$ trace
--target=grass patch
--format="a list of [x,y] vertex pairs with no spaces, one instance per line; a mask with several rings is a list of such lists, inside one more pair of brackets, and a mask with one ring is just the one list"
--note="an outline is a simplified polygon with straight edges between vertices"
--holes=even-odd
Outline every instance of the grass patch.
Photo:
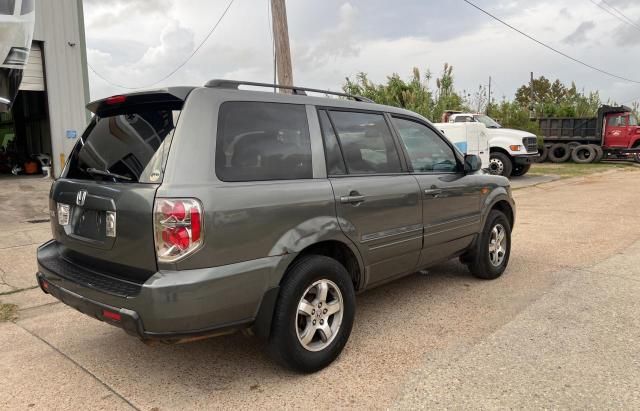
[[13,304],[4,304],[0,303],[0,322],[9,321],[15,320],[17,317],[17,305]]
[[557,175],[563,178],[577,177],[606,171],[619,169],[630,170],[638,169],[633,163],[607,163],[585,164],[578,164],[570,162],[564,163],[540,163],[533,164],[528,174],[531,175]]

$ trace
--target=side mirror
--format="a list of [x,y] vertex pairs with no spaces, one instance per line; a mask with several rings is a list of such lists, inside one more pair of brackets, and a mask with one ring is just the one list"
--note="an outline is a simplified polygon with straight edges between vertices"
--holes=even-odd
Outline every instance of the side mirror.
[[482,166],[482,162],[480,157],[476,155],[468,154],[464,156],[464,170],[465,172],[470,173],[475,172],[480,170]]

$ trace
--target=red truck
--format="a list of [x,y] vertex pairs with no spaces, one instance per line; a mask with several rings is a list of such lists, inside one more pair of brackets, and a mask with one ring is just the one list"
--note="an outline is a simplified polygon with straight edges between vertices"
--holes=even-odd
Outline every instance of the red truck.
[[539,123],[544,145],[539,161],[549,160],[558,163],[571,159],[577,163],[584,163],[597,162],[603,159],[630,159],[640,163],[640,128],[638,120],[629,107],[623,106],[610,106],[604,105],[598,109],[597,117],[591,118],[540,118]]

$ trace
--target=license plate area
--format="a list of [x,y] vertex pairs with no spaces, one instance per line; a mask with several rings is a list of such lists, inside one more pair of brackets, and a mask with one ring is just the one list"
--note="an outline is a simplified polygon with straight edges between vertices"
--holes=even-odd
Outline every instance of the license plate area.
[[96,241],[104,241],[106,238],[106,211],[88,210],[81,207],[74,207],[74,228],[73,232],[76,236]]

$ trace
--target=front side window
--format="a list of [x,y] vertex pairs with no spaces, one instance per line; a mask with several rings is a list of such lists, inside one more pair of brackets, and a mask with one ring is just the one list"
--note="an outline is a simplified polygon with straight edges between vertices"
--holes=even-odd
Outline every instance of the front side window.
[[490,117],[485,115],[478,115],[474,116],[475,120],[479,122],[484,124],[487,128],[501,128],[502,126]]
[[626,124],[624,116],[620,115],[619,116],[615,116],[609,117],[608,121],[608,125],[614,127],[624,127]]
[[454,172],[458,170],[457,160],[453,150],[437,133],[421,123],[401,118],[394,117],[393,122],[398,132],[407,151],[414,171],[419,172]]
[[304,105],[256,102],[226,102],[220,107],[216,151],[216,175],[223,181],[259,181],[293,179],[309,179],[313,177],[311,147],[306,111]]
[[379,114],[353,112],[331,111],[330,115],[338,135],[348,173],[353,174],[396,173],[402,172],[399,157],[391,133],[383,115]]
[[638,122],[636,117],[633,114],[629,116],[629,126],[638,126]]

